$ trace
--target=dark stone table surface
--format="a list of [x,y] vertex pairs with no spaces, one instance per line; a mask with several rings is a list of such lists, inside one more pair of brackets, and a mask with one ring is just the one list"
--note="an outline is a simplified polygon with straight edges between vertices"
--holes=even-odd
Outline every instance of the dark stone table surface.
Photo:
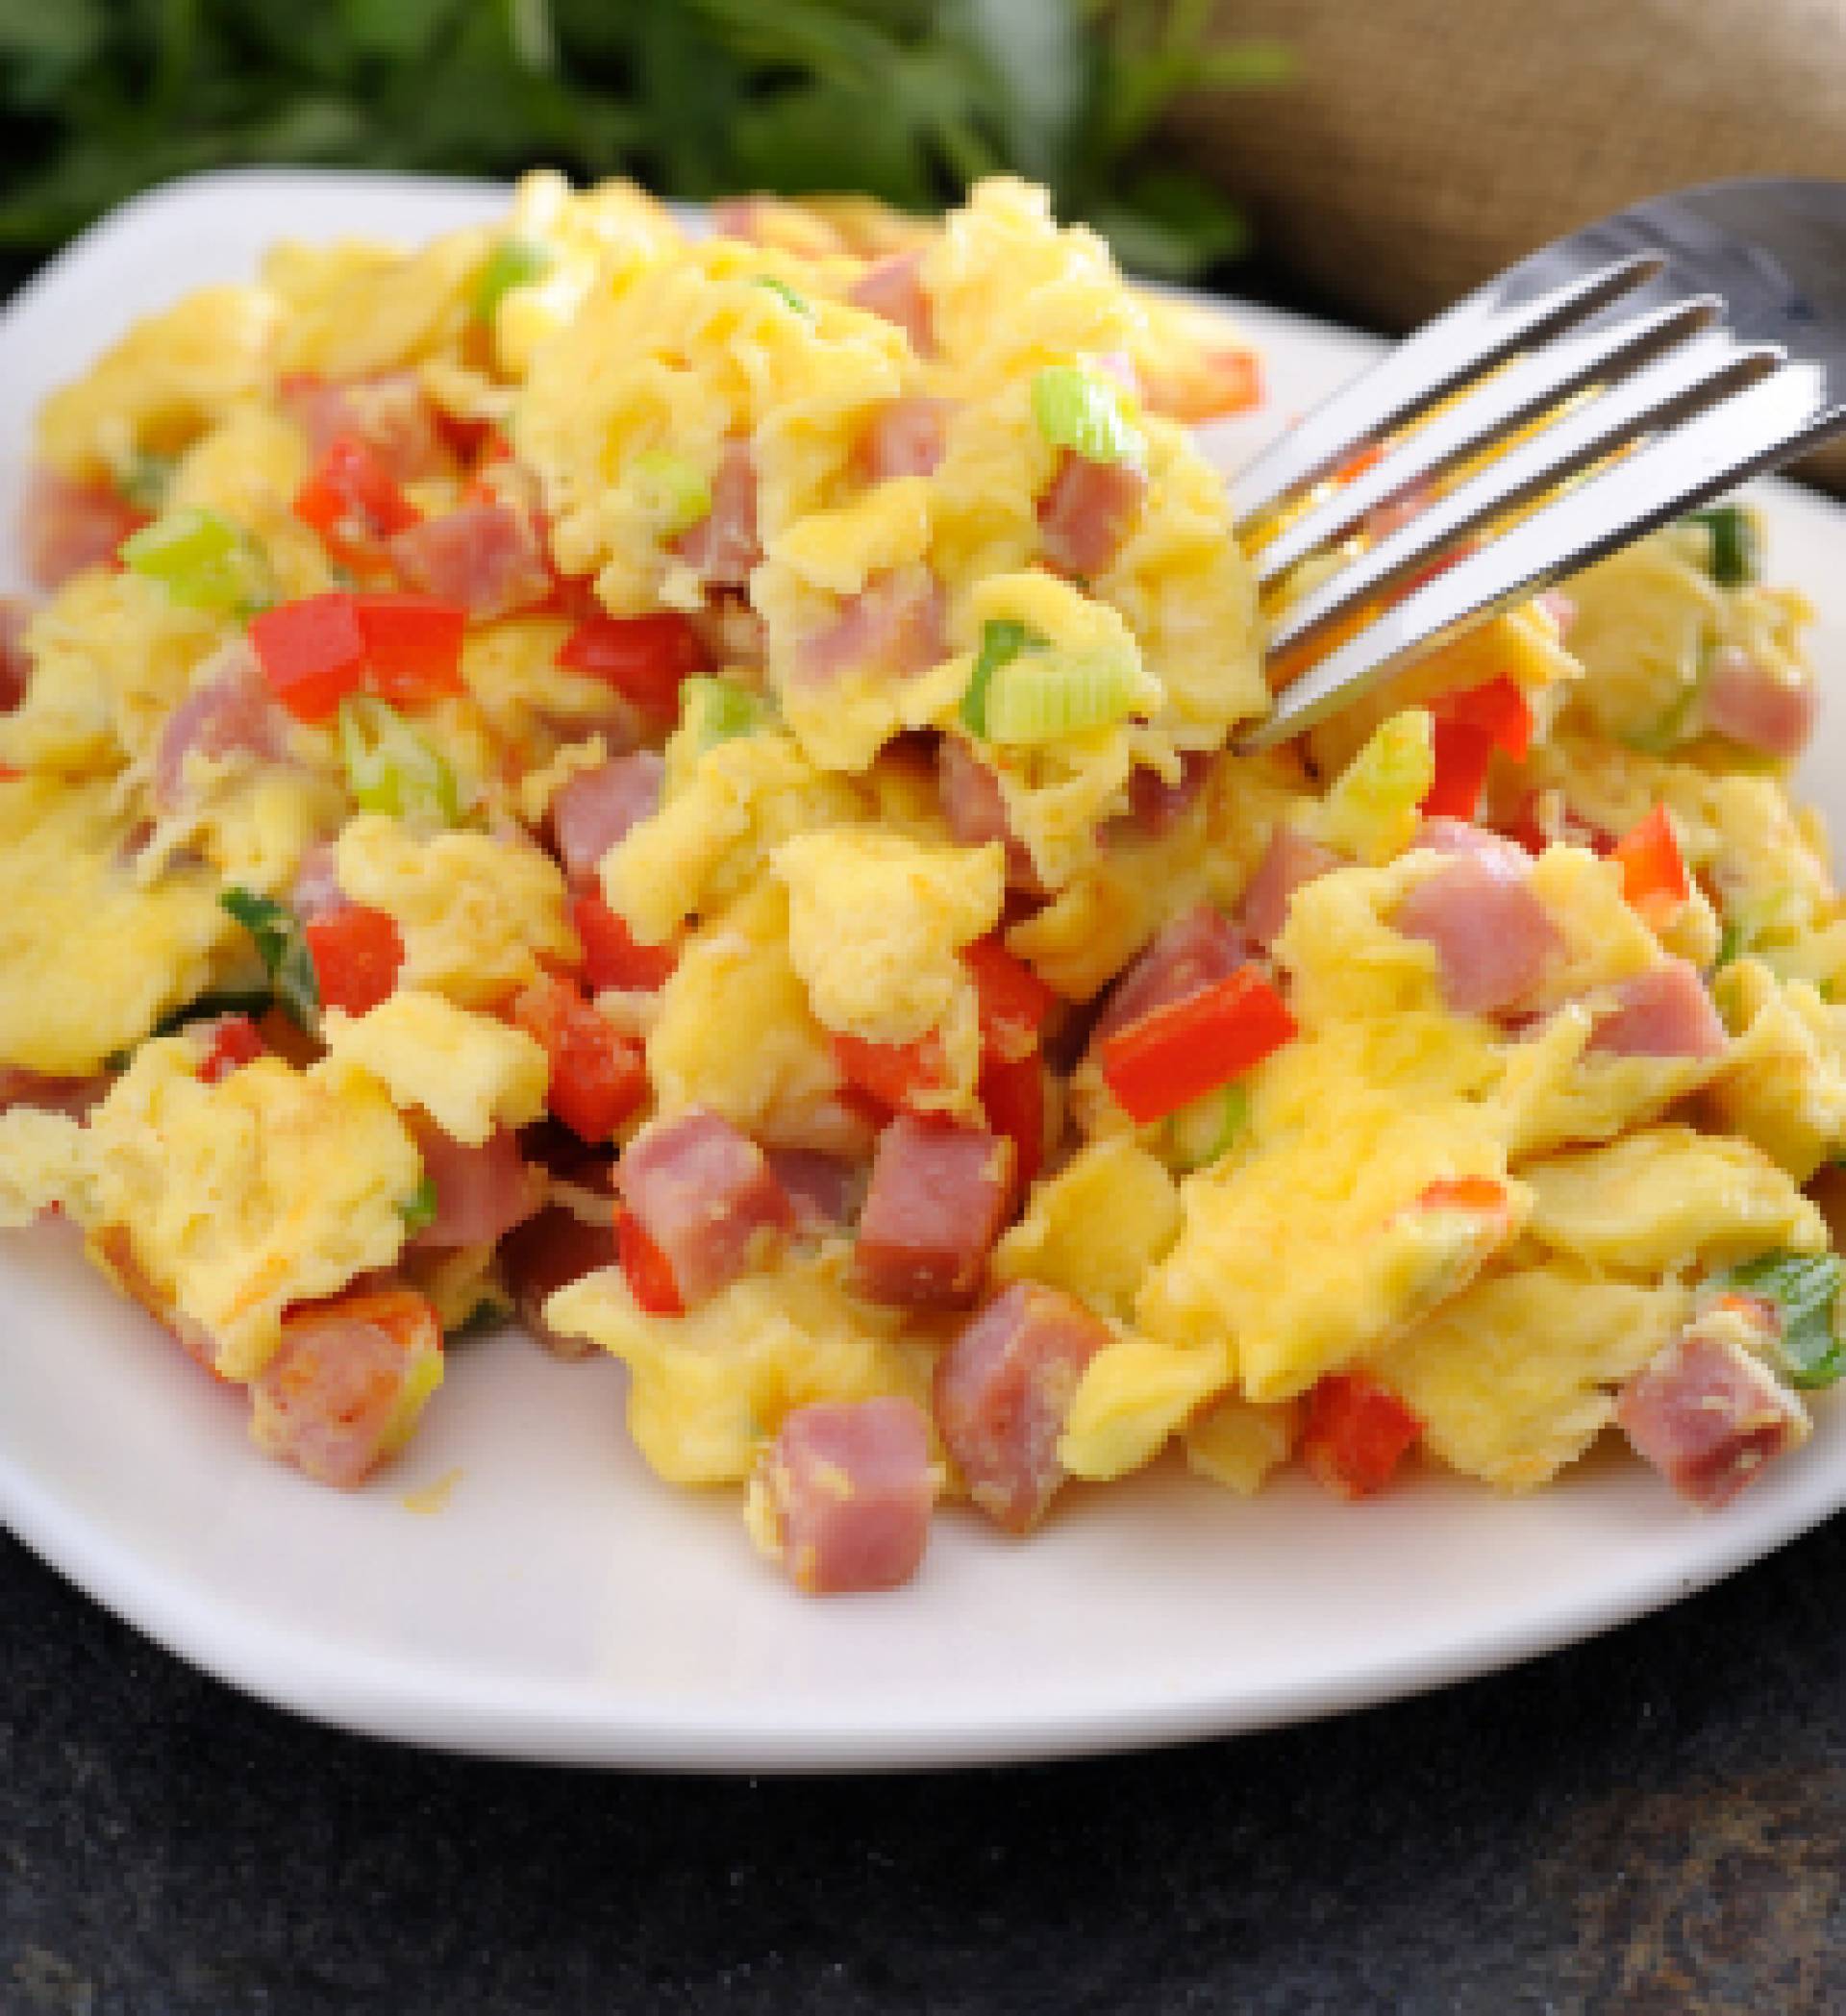
[[1301,1730],[1117,1759],[936,1777],[732,1780],[565,1772],[395,1750],[300,1722],[246,1701],[150,1647],[0,1536],[0,2003],[7,2016],[186,2016],[659,2011],[1766,2011],[1846,2010],[1846,1523],[1840,1521],[1676,1609],[1503,1676]]

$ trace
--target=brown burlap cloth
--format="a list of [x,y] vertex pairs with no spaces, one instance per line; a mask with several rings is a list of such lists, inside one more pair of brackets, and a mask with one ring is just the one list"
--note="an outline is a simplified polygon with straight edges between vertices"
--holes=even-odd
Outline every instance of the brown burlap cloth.
[[[1225,36],[1271,36],[1292,48],[1295,79],[1264,91],[1191,102],[1174,116],[1174,147],[1246,202],[1267,254],[1351,314],[1394,330],[1411,327],[1527,251],[1610,210],[1684,185],[1741,174],[1846,175],[1846,0],[1222,0],[1217,20]],[[1829,486],[1846,489],[1846,443],[1816,459]]]

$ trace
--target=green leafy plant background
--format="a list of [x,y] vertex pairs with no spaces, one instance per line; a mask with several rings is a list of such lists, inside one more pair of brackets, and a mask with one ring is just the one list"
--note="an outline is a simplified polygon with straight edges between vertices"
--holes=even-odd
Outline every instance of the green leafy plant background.
[[1062,214],[1093,221],[1138,271],[1183,279],[1237,254],[1246,239],[1242,218],[1209,183],[1160,163],[1152,138],[1160,114],[1179,92],[1257,87],[1284,73],[1286,56],[1275,44],[1210,38],[1210,0],[0,0],[0,253],[15,273],[127,195],[173,176],[240,162],[312,162],[504,176],[544,162],[585,177],[628,173],[666,195],[695,199],[736,190],[866,190],[907,209],[931,210],[981,174],[1007,167],[1051,185]]

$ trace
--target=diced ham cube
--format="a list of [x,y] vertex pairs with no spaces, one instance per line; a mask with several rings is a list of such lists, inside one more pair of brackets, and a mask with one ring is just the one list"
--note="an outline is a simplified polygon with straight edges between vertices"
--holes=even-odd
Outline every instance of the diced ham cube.
[[711,481],[711,509],[706,517],[678,538],[675,549],[681,559],[702,577],[708,587],[744,587],[761,556],[758,526],[757,477],[753,457],[747,442],[727,442]]
[[352,907],[337,882],[337,848],[332,840],[311,844],[300,860],[290,891],[289,904],[300,922],[308,923]]
[[109,1092],[109,1077],[54,1077],[0,1063],[0,1113],[15,1106],[62,1113],[81,1120]]
[[930,357],[935,351],[932,306],[921,281],[921,250],[897,253],[874,263],[857,281],[846,297],[852,304],[903,329],[917,355]]
[[953,734],[944,734],[937,748],[937,776],[943,814],[957,842],[973,848],[997,840],[1006,848],[1008,886],[1030,895],[1044,894],[1044,886],[1029,850],[1011,830],[1000,783],[968,743]]
[[405,585],[464,609],[475,621],[490,621],[541,602],[553,592],[554,582],[537,531],[528,513],[498,503],[472,502],[391,535],[386,545]]
[[853,1403],[815,1403],[789,1411],[759,1469],[757,1486],[770,1543],[795,1585],[811,1594],[864,1592],[899,1587],[914,1575],[925,1552],[935,1489],[926,1417],[913,1401],[883,1397]]
[[1709,1058],[1724,1054],[1729,1035],[1698,972],[1686,961],[1677,958],[1618,984],[1616,1007],[1598,1016],[1588,1048],[1592,1051],[1629,1057]]
[[1637,1454],[1661,1472],[1680,1495],[1705,1508],[1720,1507],[1752,1482],[1771,1460],[1806,1439],[1811,1426],[1801,1399],[1776,1379],[1764,1363],[1734,1337],[1707,1335],[1695,1324],[1672,1342],[1625,1385],[1617,1402],[1616,1418]]
[[848,1159],[812,1149],[771,1146],[765,1150],[768,1161],[789,1201],[797,1232],[812,1236],[842,1229],[851,1224],[862,1200],[865,1180],[862,1169]]
[[287,756],[290,724],[248,642],[239,638],[200,668],[199,682],[165,721],[155,757],[150,795],[162,811],[176,808],[183,800],[187,759],[193,754],[214,759],[241,752],[271,762]]
[[1203,903],[1165,925],[1116,983],[1091,1033],[1092,1047],[1160,1008],[1182,1001],[1226,979],[1247,961],[1250,948],[1243,932],[1210,905]]
[[1818,709],[1818,688],[1811,679],[1794,684],[1778,676],[1773,669],[1733,645],[1715,653],[1701,696],[1704,725],[1710,731],[1771,758],[1786,760],[1798,757],[1810,737]]
[[1107,1325],[1074,1298],[1057,1289],[1023,1281],[1011,1285],[969,1323],[936,1364],[934,1394],[936,1428],[980,1507],[1005,1529],[1023,1533],[1038,1522],[1066,1475],[1057,1448],[1074,1394],[1090,1358],[1114,1340]]
[[1237,919],[1243,931],[1253,942],[1266,950],[1282,933],[1295,890],[1347,863],[1337,852],[1283,825],[1274,830],[1267,849],[1243,894]]
[[861,1289],[872,1301],[902,1307],[957,1307],[972,1300],[981,1285],[988,1254],[999,1234],[1011,1190],[1013,1144],[985,1131],[941,1119],[902,1114],[887,1125],[879,1137],[868,1192],[858,1229],[857,1264]]
[[863,668],[874,668],[898,677],[911,678],[939,663],[948,653],[943,628],[945,597],[939,582],[922,569],[876,575],[861,593],[843,602],[836,618],[803,643],[800,658],[802,675],[822,682]]
[[410,1241],[413,1247],[446,1249],[492,1243],[537,1210],[544,1194],[544,1175],[524,1162],[517,1133],[501,1128],[480,1146],[459,1142],[419,1116],[411,1122],[422,1157],[424,1172],[436,1193],[436,1217]]
[[1560,640],[1564,638],[1575,622],[1579,611],[1576,600],[1562,589],[1552,588],[1541,592],[1533,599],[1550,617],[1557,628]]
[[665,761],[657,751],[643,750],[612,759],[595,769],[573,775],[552,799],[550,815],[557,851],[571,882],[581,884],[592,880],[603,858],[638,823],[658,811],[663,785]]
[[1155,839],[1170,834],[1197,801],[1210,770],[1211,758],[1205,752],[1187,752],[1181,756],[1181,775],[1177,782],[1169,784],[1155,770],[1137,766],[1131,775],[1129,788],[1130,821],[1137,831]]
[[688,1307],[707,1299],[747,1270],[763,1236],[788,1230],[794,1222],[790,1204],[760,1146],[717,1114],[698,1109],[646,1126],[624,1152],[616,1167],[615,1182],[623,1201],[670,1269],[682,1302]]
[[934,475],[943,457],[948,422],[954,409],[953,402],[935,398],[913,396],[892,400],[876,409],[861,444],[860,459],[872,482]]
[[1534,989],[1560,944],[1559,934],[1539,900],[1522,881],[1510,880],[1498,863],[1491,864],[1472,856],[1460,856],[1410,891],[1398,908],[1394,926],[1402,933],[1431,943],[1436,951],[1444,994],[1450,1007],[1460,1013],[1490,1014],[1509,1008]]
[[618,1263],[612,1215],[607,1211],[592,1223],[561,1204],[545,1207],[507,1234],[498,1251],[500,1268],[519,1318],[552,1356],[572,1359],[586,1356],[597,1348],[586,1337],[561,1335],[544,1321],[543,1308],[551,1294],[580,1279]]
[[1422,820],[1413,845],[1417,848],[1475,861],[1509,881],[1523,882],[1531,871],[1531,856],[1517,842],[1472,822],[1441,814]]
[[1372,508],[1362,522],[1362,531],[1373,545],[1379,544],[1410,522],[1426,509],[1434,499],[1434,491],[1429,485],[1420,483],[1412,485],[1400,495]]
[[0,717],[12,712],[23,703],[31,676],[32,665],[24,645],[24,633],[34,614],[31,605],[16,598],[0,596]]
[[400,372],[337,383],[310,373],[286,375],[278,388],[281,403],[307,434],[314,462],[318,462],[337,439],[348,436],[364,443],[397,484],[423,481],[454,474],[455,461],[442,436],[437,414],[413,373]]
[[1055,567],[1084,579],[1101,572],[1113,559],[1145,494],[1148,483],[1144,472],[1126,462],[1099,463],[1066,451],[1050,485],[1038,501],[1037,511],[1046,557]]
[[408,1437],[428,1393],[440,1381],[441,1331],[434,1310],[421,1297],[401,1288],[346,1295],[334,1302],[305,1307],[284,1317],[282,1345],[250,1386],[252,1436],[265,1452],[294,1465],[315,1481],[351,1489]]
[[21,558],[27,577],[38,587],[49,592],[85,568],[112,562],[124,538],[148,521],[148,516],[105,482],[77,483],[40,464],[29,476],[19,519]]

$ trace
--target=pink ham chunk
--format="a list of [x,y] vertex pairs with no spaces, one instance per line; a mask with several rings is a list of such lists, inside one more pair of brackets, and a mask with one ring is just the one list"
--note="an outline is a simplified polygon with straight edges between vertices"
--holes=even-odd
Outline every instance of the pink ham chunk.
[[1210,905],[1202,903],[1163,927],[1117,983],[1092,1031],[1091,1047],[1160,1008],[1183,1001],[1228,978],[1249,959],[1249,947],[1243,932]]
[[1177,781],[1169,783],[1152,768],[1136,767],[1131,775],[1129,789],[1129,819],[1135,831],[1155,839],[1170,834],[1200,798],[1211,766],[1211,758],[1204,752],[1186,752],[1180,758],[1181,773]]
[[49,592],[85,568],[114,562],[120,543],[149,518],[105,481],[75,482],[40,464],[30,473],[19,517],[20,554],[27,576],[38,587]]
[[596,1348],[588,1338],[562,1335],[547,1325],[542,1311],[551,1295],[585,1276],[618,1264],[613,1219],[607,1212],[595,1222],[584,1219],[563,1205],[547,1206],[508,1233],[497,1252],[500,1268],[519,1319],[552,1356],[571,1359],[588,1356]]
[[1709,1058],[1723,1055],[1729,1036],[1698,972],[1684,959],[1671,958],[1663,964],[1618,984],[1616,1005],[1598,1017],[1588,1048],[1592,1051],[1625,1057]]
[[464,608],[475,621],[490,621],[544,601],[553,591],[553,580],[536,528],[528,513],[500,503],[474,502],[425,520],[392,535],[386,544],[405,586]]
[[1807,1438],[1810,1422],[1800,1399],[1775,1378],[1765,1364],[1734,1338],[1707,1335],[1695,1325],[1673,1341],[1621,1390],[1615,1417],[1637,1453],[1662,1474],[1681,1496],[1705,1508],[1720,1507],[1752,1482],[1771,1460]]
[[790,1203],[761,1149],[729,1122],[710,1111],[696,1109],[645,1127],[622,1155],[615,1171],[616,1186],[626,1206],[667,1263],[684,1305],[704,1301],[747,1270],[763,1238],[790,1230],[794,1221]]
[[988,1254],[999,1234],[1010,1194],[1013,1144],[982,1129],[905,1113],[888,1124],[879,1137],[867,1196],[858,1228],[857,1261],[861,1289],[872,1301],[901,1307],[957,1307],[971,1301],[981,1285]]
[[1416,848],[1456,858],[1472,859],[1509,881],[1521,882],[1530,873],[1531,859],[1525,849],[1516,842],[1468,820],[1439,815],[1422,821],[1413,844]]
[[645,749],[613,759],[597,768],[573,775],[553,798],[550,813],[557,852],[571,882],[582,884],[592,880],[602,859],[636,825],[658,811],[663,786],[664,761],[659,753]]
[[1579,612],[1577,601],[1564,590],[1554,588],[1543,591],[1534,598],[1534,603],[1545,611],[1557,628],[1560,640],[1564,639],[1576,620]]
[[771,1542],[795,1585],[811,1594],[867,1592],[898,1587],[914,1576],[926,1549],[935,1488],[926,1416],[911,1400],[882,1396],[861,1402],[811,1404],[788,1412],[757,1475]]
[[935,1414],[939,1434],[965,1480],[974,1502],[1003,1528],[1022,1534],[1038,1522],[1066,1475],[1057,1446],[1076,1389],[1092,1356],[1114,1340],[1108,1327],[1071,1295],[1036,1283],[1017,1282],[970,1322],[938,1362],[935,1378]]
[[1285,927],[1293,894],[1300,888],[1347,863],[1336,851],[1281,825],[1274,830],[1267,849],[1244,892],[1239,910],[1239,922],[1248,938],[1265,949],[1273,944]]
[[318,461],[341,436],[362,441],[398,484],[452,476],[456,463],[440,431],[437,416],[415,375],[408,371],[342,382],[328,381],[311,373],[287,375],[278,386],[281,403],[307,435],[314,460]]
[[24,645],[24,635],[34,613],[31,606],[22,600],[0,596],[0,717],[12,712],[22,704],[30,682],[32,665]]
[[200,682],[166,720],[155,756],[151,794],[158,809],[168,811],[184,801],[186,763],[190,756],[218,759],[241,753],[273,762],[287,754],[288,717],[279,706],[253,650],[241,639],[216,655],[201,671]]
[[1429,942],[1437,954],[1443,993],[1450,1007],[1459,1013],[1487,1015],[1509,1009],[1532,992],[1560,946],[1559,934],[1541,903],[1523,881],[1509,876],[1500,862],[1460,855],[1409,892],[1399,907],[1394,925],[1401,933]]
[[875,576],[861,593],[844,601],[833,621],[806,640],[801,650],[801,670],[806,677],[822,682],[858,669],[872,668],[899,677],[912,677],[939,663],[948,652],[943,629],[944,596],[940,584],[924,569],[910,569]]
[[845,1158],[811,1149],[770,1146],[764,1153],[789,1202],[796,1231],[811,1237],[842,1229],[852,1223],[863,1197],[864,1178],[860,1167]]
[[678,538],[675,549],[679,557],[702,578],[708,587],[744,587],[761,556],[758,526],[757,473],[748,443],[727,442],[711,481],[711,508],[705,518]]
[[949,418],[955,409],[950,401],[914,396],[892,400],[875,410],[861,445],[860,458],[869,478],[875,482],[933,475],[942,460]]
[[[250,1387],[252,1436],[266,1453],[298,1467],[312,1480],[342,1488],[356,1487],[401,1441],[414,1421],[416,1383],[441,1353],[441,1333],[428,1306],[400,1290],[372,1295],[355,1294],[318,1308],[307,1307],[284,1319],[282,1344]],[[421,1309],[414,1329],[386,1313],[394,1307]]]
[[302,857],[290,890],[289,903],[298,919],[305,923],[333,914],[351,906],[337,882],[337,848],[333,841],[319,841],[310,846]]
[[1038,501],[1037,510],[1045,553],[1053,566],[1083,579],[1101,572],[1114,558],[1148,488],[1145,473],[1127,462],[1098,463],[1066,451],[1051,485]]
[[998,840],[1006,848],[1008,886],[1033,896],[1044,894],[1044,885],[1028,848],[1012,832],[1000,784],[993,773],[964,739],[949,733],[940,739],[937,756],[937,782],[944,816],[957,842],[971,848]]
[[921,281],[921,250],[897,253],[876,262],[861,275],[847,294],[848,302],[902,329],[919,357],[935,355],[933,308]]
[[1813,681],[1790,684],[1753,657],[1733,646],[1715,653],[1701,697],[1705,728],[1765,756],[1785,761],[1799,756],[1810,737],[1818,709],[1818,692]]
[[544,1174],[525,1163],[516,1133],[502,1128],[480,1146],[459,1142],[420,1116],[411,1123],[422,1157],[424,1173],[435,1189],[436,1217],[410,1241],[413,1247],[448,1249],[493,1243],[538,1209],[544,1194]]

